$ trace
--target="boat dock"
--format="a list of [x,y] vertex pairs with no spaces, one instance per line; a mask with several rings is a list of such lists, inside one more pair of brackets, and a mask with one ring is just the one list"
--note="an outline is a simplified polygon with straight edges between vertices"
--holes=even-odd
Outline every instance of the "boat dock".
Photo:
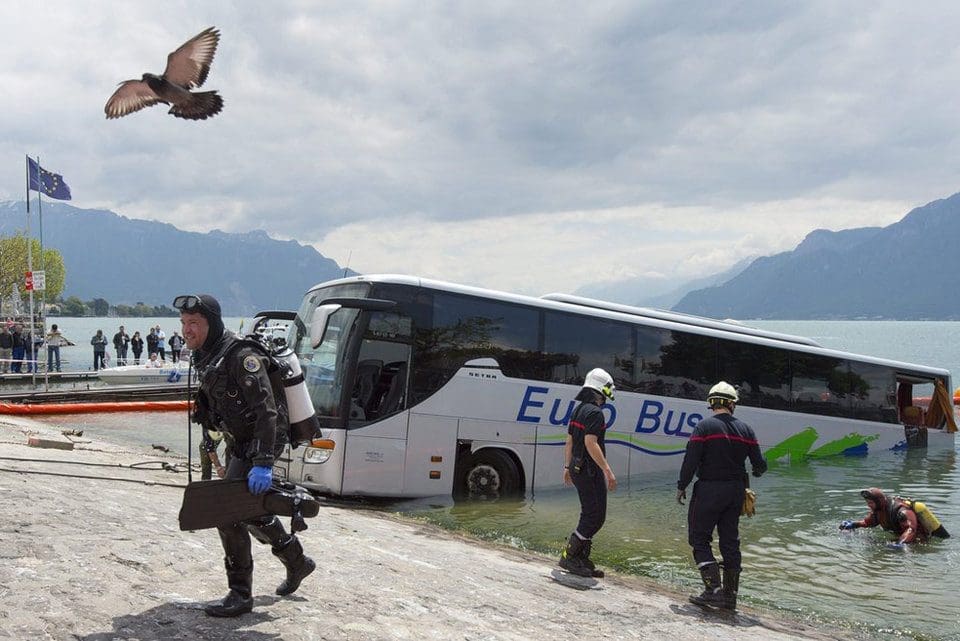
[[76,385],[80,386],[100,383],[97,372],[87,371],[80,372],[64,372],[10,373],[0,374],[0,392],[12,387],[29,387],[34,385],[44,387],[54,386]]
[[35,379],[33,373],[11,374],[0,375],[0,402],[26,404],[49,403],[82,403],[175,400],[187,400],[188,391],[186,381],[175,383],[121,385],[107,385],[100,381],[95,372],[62,372],[64,373],[37,374]]

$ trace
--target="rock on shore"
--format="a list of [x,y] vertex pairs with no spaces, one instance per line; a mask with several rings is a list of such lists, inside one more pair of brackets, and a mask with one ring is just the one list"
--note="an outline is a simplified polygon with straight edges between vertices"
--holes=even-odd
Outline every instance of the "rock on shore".
[[236,619],[212,619],[203,614],[202,606],[226,593],[220,544],[215,530],[179,532],[177,517],[186,473],[164,470],[156,451],[131,451],[112,444],[76,438],[73,451],[26,446],[29,435],[63,438],[54,430],[26,420],[2,418],[0,428],[0,639],[73,641],[158,640],[301,641],[324,639],[452,639],[475,640],[581,639],[758,640],[833,639],[854,637],[745,612],[732,616],[704,613],[681,596],[634,577],[616,576],[600,581],[601,589],[577,591],[551,581],[553,558],[477,541],[433,527],[376,512],[326,505],[301,536],[307,551],[319,565],[296,594],[281,599],[272,592],[283,577],[281,564],[262,546],[255,546],[255,612]]

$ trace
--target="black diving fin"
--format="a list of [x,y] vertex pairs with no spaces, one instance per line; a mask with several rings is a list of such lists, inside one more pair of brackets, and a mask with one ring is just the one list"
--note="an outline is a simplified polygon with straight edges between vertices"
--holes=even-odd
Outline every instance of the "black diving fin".
[[237,523],[268,515],[292,516],[292,531],[300,531],[306,528],[305,518],[315,517],[319,512],[319,502],[304,488],[288,483],[274,483],[264,495],[254,495],[249,492],[246,480],[205,480],[193,482],[186,486],[179,516],[180,530],[198,530]]

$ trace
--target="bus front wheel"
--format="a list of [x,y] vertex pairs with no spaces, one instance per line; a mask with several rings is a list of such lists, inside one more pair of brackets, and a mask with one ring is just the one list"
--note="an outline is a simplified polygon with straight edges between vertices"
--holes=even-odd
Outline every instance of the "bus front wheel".
[[515,462],[511,456],[502,450],[486,448],[466,457],[458,483],[458,493],[469,498],[495,498],[511,496],[517,496],[520,492],[520,475]]

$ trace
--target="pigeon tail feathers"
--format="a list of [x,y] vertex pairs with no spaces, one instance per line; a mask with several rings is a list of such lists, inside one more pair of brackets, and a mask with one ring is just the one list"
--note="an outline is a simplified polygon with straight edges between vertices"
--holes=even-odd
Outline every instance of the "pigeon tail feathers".
[[174,105],[170,108],[169,113],[176,117],[192,120],[203,120],[215,115],[221,111],[223,106],[223,100],[216,91],[209,91],[192,93],[190,101],[184,101]]

